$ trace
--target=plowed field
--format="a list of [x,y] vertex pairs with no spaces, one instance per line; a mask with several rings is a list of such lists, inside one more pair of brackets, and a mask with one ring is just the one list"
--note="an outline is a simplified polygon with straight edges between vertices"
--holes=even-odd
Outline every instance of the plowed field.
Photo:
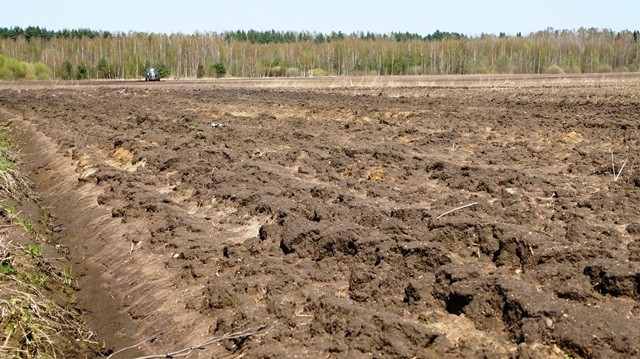
[[[444,80],[418,86],[407,80],[394,85],[362,80],[339,86],[268,83],[198,82],[49,84],[10,83],[0,86],[0,116],[23,146],[23,167],[56,223],[54,240],[68,247],[78,285],[78,307],[112,352],[145,341],[112,357],[119,358],[170,352],[204,343],[191,357],[303,357],[326,358],[383,357],[403,358],[424,357],[575,357],[626,358],[640,355],[640,79],[636,76],[609,77],[525,78],[468,81]],[[228,333],[238,334],[236,339],[222,339]]]

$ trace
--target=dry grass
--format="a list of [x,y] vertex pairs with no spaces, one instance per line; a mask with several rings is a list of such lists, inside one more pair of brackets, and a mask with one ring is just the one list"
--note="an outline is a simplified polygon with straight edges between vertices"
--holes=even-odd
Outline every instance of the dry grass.
[[3,227],[4,231],[0,236],[0,332],[4,338],[0,347],[0,357],[34,358],[53,357],[67,357],[71,353],[78,353],[90,348],[98,348],[98,343],[92,340],[94,335],[81,321],[78,313],[57,303],[52,297],[60,299],[64,302],[73,302],[74,291],[63,272],[58,272],[41,257],[38,245],[24,246],[8,239],[9,236],[16,236],[20,228],[13,227]]
[[15,193],[20,193],[30,198],[31,198],[33,194],[23,176],[19,175],[14,169],[15,164],[17,161],[17,154],[11,148],[7,146],[4,137],[5,135],[4,130],[0,129],[0,190],[13,198]]

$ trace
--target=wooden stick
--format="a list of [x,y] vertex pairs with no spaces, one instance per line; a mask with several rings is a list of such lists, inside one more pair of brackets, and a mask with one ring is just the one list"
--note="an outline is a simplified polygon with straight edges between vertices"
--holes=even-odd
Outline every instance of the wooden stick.
[[476,205],[479,202],[473,202],[468,204],[467,204],[450,210],[441,214],[441,215],[436,218],[439,219],[446,215],[456,211],[459,210]]

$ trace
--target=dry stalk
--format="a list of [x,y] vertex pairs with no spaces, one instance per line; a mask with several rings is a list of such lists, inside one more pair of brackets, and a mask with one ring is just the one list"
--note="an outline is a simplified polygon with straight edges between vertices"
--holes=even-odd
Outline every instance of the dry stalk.
[[17,190],[18,191],[25,195],[28,198],[34,198],[34,194],[31,190],[26,180],[22,176],[18,174],[13,171],[0,170],[0,188],[4,190],[8,195],[15,199],[14,194]]
[[614,157],[614,154],[612,150],[612,170],[614,182],[615,182],[618,180],[621,173],[628,160],[626,158],[622,165],[618,172],[616,172]]
[[462,209],[473,206],[478,204],[478,202],[474,202],[458,207],[455,208],[445,212],[438,216],[437,219],[439,219],[446,215]]
[[12,244],[12,242],[8,240],[8,243],[4,243],[5,239],[4,237],[0,237],[0,264],[12,263],[13,257],[10,253],[9,248]]

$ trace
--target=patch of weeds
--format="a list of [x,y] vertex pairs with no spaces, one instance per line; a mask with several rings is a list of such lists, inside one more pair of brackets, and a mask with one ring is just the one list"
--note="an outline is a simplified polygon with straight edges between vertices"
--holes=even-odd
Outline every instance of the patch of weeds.
[[13,220],[15,224],[22,228],[26,233],[31,234],[36,234],[36,228],[35,224],[31,221],[27,220],[25,220],[16,216]]
[[13,264],[14,259],[9,249],[12,242],[6,242],[0,237],[0,273],[7,275],[13,275],[18,273]]
[[432,319],[430,318],[432,317],[428,317],[426,318],[427,324],[427,325],[430,330],[433,329],[434,323]]
[[0,249],[6,255],[11,253],[11,261],[0,262],[0,271],[18,275],[0,276],[0,332],[3,344],[0,348],[0,357],[32,358],[85,357],[93,355],[99,351],[99,344],[92,339],[94,334],[79,320],[79,315],[76,311],[63,307],[49,297],[71,296],[76,292],[61,281],[50,266],[41,261],[35,262],[33,256],[41,256],[40,246],[31,246],[27,248],[7,242],[0,238]]
[[17,274],[17,270],[9,263],[0,263],[0,273],[7,275],[12,275]]
[[35,237],[36,242],[41,243],[48,243],[47,237],[44,235],[36,232]]
[[5,172],[12,173],[16,162],[16,157],[11,151],[13,148],[10,141],[8,134],[5,127],[0,127],[0,171]]
[[43,273],[41,273],[35,278],[36,280],[36,285],[40,287],[44,287],[49,278],[49,276]]
[[62,281],[65,285],[70,286],[72,285],[73,281],[72,271],[70,267],[68,268],[63,268],[62,273],[61,271],[60,277]]
[[22,175],[15,170],[15,167],[18,161],[17,148],[13,145],[5,127],[0,127],[0,189],[1,189],[12,198],[19,194],[31,199],[32,193],[26,181]]
[[22,270],[18,277],[19,280],[24,282],[35,286],[38,288],[44,288],[46,283],[49,279],[49,275],[46,271],[33,267]]
[[16,212],[15,207],[6,201],[3,201],[2,204],[2,208],[4,211],[6,216],[10,218],[14,217],[16,214]]
[[52,226],[51,219],[49,211],[45,208],[41,206],[40,208],[41,214],[40,223],[44,229],[45,233],[48,234],[52,233],[52,229],[51,231]]
[[14,166],[15,166],[15,163],[3,157],[0,157],[0,171],[6,172],[10,172],[12,171]]
[[40,246],[36,244],[32,244],[27,247],[27,249],[32,258],[35,258],[40,256],[41,254],[41,250]]
[[31,312],[27,310],[23,309],[21,313],[21,318],[22,322],[26,323],[30,323],[32,318]]
[[26,232],[30,234],[35,234],[36,232],[36,227],[34,223],[32,221],[19,219],[19,220],[15,222],[25,230],[25,232]]
[[91,334],[83,328],[78,328],[71,320],[74,315],[51,301],[42,298],[37,290],[27,285],[22,285],[17,287],[4,285],[0,288],[7,297],[0,298],[0,309],[3,314],[3,319],[0,325],[0,331],[4,337],[4,343],[0,351],[0,357],[12,357],[10,353],[17,353],[17,358],[64,357],[61,346],[68,346],[74,344],[59,341],[56,335],[61,332],[73,333],[73,337],[83,340],[89,341]]
[[21,218],[13,205],[6,201],[2,201],[2,211],[4,216],[8,218],[14,223],[19,226],[27,233],[32,234],[36,234],[37,230],[36,226],[34,222],[26,219]]
[[15,149],[10,140],[10,137],[7,131],[7,127],[0,127],[0,149]]

